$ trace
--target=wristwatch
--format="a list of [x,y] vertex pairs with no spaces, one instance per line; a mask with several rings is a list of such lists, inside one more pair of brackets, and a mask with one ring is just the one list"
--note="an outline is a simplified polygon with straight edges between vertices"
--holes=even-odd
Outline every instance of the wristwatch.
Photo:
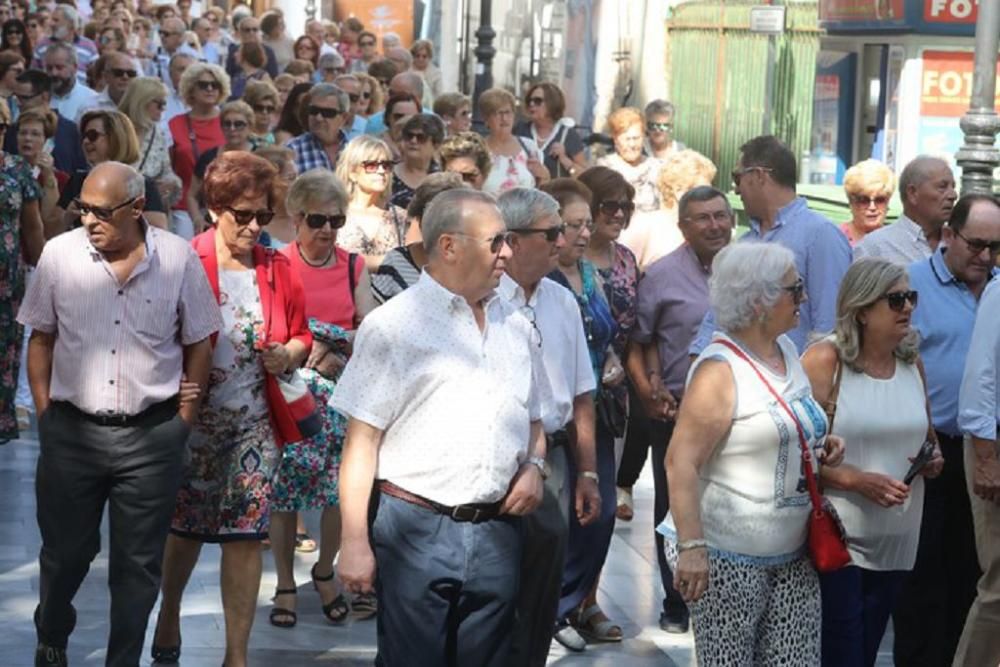
[[597,472],[589,471],[583,471],[579,473],[579,477],[591,479],[598,485],[600,480],[599,476]]
[[531,456],[526,459],[525,463],[527,463],[536,466],[539,470],[543,480],[547,480],[550,474],[549,466],[547,462],[543,457],[535,456]]

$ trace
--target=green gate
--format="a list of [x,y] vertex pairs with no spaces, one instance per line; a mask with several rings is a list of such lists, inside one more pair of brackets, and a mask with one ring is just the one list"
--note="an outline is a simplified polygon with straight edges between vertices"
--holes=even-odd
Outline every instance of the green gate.
[[[739,145],[763,132],[768,44],[768,36],[750,33],[750,8],[765,3],[761,0],[696,0],[676,7],[667,22],[668,63],[671,79],[671,99],[677,109],[675,137],[713,160],[719,171],[715,184],[724,190],[731,189],[730,174],[739,156]],[[777,38],[771,132],[786,142],[798,158],[809,150],[816,65],[820,34],[817,2],[787,3],[785,33]]]

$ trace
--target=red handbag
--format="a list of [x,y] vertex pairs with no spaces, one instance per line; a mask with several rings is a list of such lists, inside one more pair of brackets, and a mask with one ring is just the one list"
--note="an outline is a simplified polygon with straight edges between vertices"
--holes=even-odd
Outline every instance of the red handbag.
[[724,339],[717,340],[748,363],[778,403],[795,423],[801,449],[806,482],[812,506],[808,526],[808,552],[817,572],[824,573],[835,571],[849,564],[851,560],[847,547],[846,534],[834,507],[820,493],[812,466],[812,461],[806,436],[799,420],[786,402],[767,380],[759,369],[739,347]]

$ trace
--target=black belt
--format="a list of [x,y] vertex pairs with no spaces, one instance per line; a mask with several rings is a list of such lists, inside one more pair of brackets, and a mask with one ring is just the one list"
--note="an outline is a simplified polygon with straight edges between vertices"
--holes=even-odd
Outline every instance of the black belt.
[[51,407],[58,407],[67,411],[75,416],[86,420],[100,426],[125,428],[160,423],[169,419],[176,415],[178,408],[178,396],[173,397],[153,404],[136,414],[132,415],[109,413],[87,413],[69,401],[53,401]]
[[379,480],[378,485],[379,491],[390,496],[449,517],[457,522],[463,522],[480,523],[497,518],[500,514],[500,507],[502,502],[447,506],[421,496],[412,493],[385,480]]

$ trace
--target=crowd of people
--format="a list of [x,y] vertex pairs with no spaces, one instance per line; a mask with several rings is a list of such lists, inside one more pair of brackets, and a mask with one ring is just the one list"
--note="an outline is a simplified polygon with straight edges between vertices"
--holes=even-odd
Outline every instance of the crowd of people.
[[[607,121],[614,148],[601,156],[586,146],[553,82],[486,91],[476,100],[483,131],[472,131],[473,101],[443,84],[431,43],[371,32],[359,20],[309,21],[294,39],[279,10],[256,16],[244,5],[192,15],[191,0],[155,7],[150,0],[27,5],[0,0],[0,131],[4,132],[0,172],[0,443],[16,439],[34,411],[40,446],[36,481],[41,538],[36,665],[66,665],[66,647],[77,620],[73,599],[99,549],[101,513],[110,512],[110,630],[107,665],[137,666],[151,610],[160,599],[150,657],[165,665],[181,659],[184,590],[204,544],[219,544],[227,666],[246,667],[266,547],[278,573],[269,623],[292,632],[299,621],[295,553],[315,553],[311,581],[330,625],[377,617],[379,661],[385,665],[544,665],[553,639],[572,651],[625,638],[621,621],[604,612],[597,593],[616,522],[634,520],[633,486],[650,458],[664,632],[693,632],[699,664],[872,666],[891,616],[897,665],[995,666],[1000,660],[998,395],[1000,203],[989,195],[957,195],[950,165],[934,156],[918,156],[896,175],[885,164],[865,159],[844,175],[851,218],[838,227],[797,195],[795,155],[774,136],[753,137],[743,145],[731,181],[750,228],[734,243],[738,220],[712,161],[674,139],[675,108],[665,100],[615,110]],[[845,529],[850,565],[818,573],[806,548],[814,478]],[[320,513],[318,540],[306,533],[302,513]],[[904,213],[886,225],[890,200],[897,191]]]

